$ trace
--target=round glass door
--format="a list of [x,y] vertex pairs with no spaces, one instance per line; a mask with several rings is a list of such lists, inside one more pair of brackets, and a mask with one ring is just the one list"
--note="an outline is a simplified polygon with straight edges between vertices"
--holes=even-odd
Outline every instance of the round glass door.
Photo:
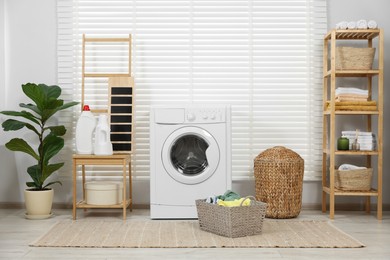
[[203,139],[196,135],[184,135],[176,140],[171,149],[170,155],[173,166],[177,171],[187,176],[191,176],[201,174],[208,166],[208,160],[206,154],[206,152],[209,146],[207,142]]
[[162,152],[162,156],[164,167],[171,177],[180,182],[187,184],[194,184],[199,183],[209,178],[215,171],[219,163],[219,148],[214,138],[205,130],[195,127],[185,127],[177,130],[170,135],[164,144]]

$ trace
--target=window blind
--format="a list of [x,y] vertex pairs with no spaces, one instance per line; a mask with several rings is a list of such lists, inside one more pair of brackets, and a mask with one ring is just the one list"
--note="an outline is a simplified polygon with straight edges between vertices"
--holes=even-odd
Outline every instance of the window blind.
[[[232,109],[232,173],[235,180],[253,178],[253,160],[261,151],[279,145],[292,149],[305,159],[305,180],[319,180],[321,174],[322,156],[322,39],[327,30],[326,0],[167,0],[169,1],[143,0],[94,1],[88,0],[58,0],[58,82],[73,94],[73,99],[80,100],[81,64],[81,46],[82,34],[92,37],[121,37],[131,34],[133,39],[132,54],[132,69],[136,87],[135,114],[135,144],[133,167],[134,176],[140,178],[149,176],[149,107],[156,104],[217,104],[230,104]],[[126,63],[120,55],[110,55],[113,49],[109,47],[100,51],[104,61],[99,70],[120,71],[122,65]],[[90,84],[91,88],[90,97],[98,105],[105,105],[107,83],[105,79],[94,79]],[[90,65],[94,67],[95,56],[86,57]]]

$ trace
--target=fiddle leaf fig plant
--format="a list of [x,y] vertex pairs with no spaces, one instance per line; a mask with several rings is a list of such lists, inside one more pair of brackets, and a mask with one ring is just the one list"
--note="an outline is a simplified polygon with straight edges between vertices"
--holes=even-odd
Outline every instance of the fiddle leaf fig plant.
[[38,142],[38,147],[34,149],[26,140],[19,138],[13,138],[5,145],[8,150],[26,153],[34,158],[37,163],[27,168],[27,172],[32,180],[25,184],[32,190],[44,190],[56,183],[62,184],[60,181],[56,181],[45,183],[46,179],[54,172],[61,168],[64,164],[63,162],[50,164],[50,159],[57,155],[64,146],[64,140],[62,137],[66,132],[65,126],[61,125],[51,126],[48,122],[57,112],[71,107],[79,103],[75,102],[64,103],[64,100],[60,99],[61,91],[61,87],[54,85],[50,86],[43,84],[28,83],[21,86],[25,95],[33,101],[33,103],[23,104],[25,103],[18,104],[21,108],[27,110],[15,111],[1,111],[0,113],[5,115],[22,119],[23,120],[8,119],[2,123],[3,131],[14,131],[19,130],[25,127],[36,135]]

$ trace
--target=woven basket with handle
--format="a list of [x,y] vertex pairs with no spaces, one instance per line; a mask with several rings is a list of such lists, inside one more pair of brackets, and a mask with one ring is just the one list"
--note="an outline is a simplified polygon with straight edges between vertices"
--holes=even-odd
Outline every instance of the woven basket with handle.
[[261,233],[266,210],[266,203],[258,201],[257,202],[253,196],[249,196],[245,198],[251,200],[250,205],[246,206],[227,207],[218,205],[217,204],[207,203],[204,199],[196,200],[196,204],[198,216],[199,225],[202,230],[228,237],[240,237],[254,235]]

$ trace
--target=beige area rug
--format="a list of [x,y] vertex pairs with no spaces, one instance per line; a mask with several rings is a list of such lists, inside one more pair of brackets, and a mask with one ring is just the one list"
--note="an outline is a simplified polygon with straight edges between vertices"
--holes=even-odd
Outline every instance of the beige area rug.
[[327,221],[269,220],[264,221],[262,234],[258,235],[239,238],[228,238],[200,230],[197,220],[187,221],[159,220],[128,220],[126,221],[86,219],[74,221],[70,220],[64,220],[57,223],[44,235],[29,246],[42,247],[83,247],[106,248],[221,248],[225,247],[254,248],[258,247],[271,248],[353,248],[364,247],[364,245],[347,234],[337,228]]

